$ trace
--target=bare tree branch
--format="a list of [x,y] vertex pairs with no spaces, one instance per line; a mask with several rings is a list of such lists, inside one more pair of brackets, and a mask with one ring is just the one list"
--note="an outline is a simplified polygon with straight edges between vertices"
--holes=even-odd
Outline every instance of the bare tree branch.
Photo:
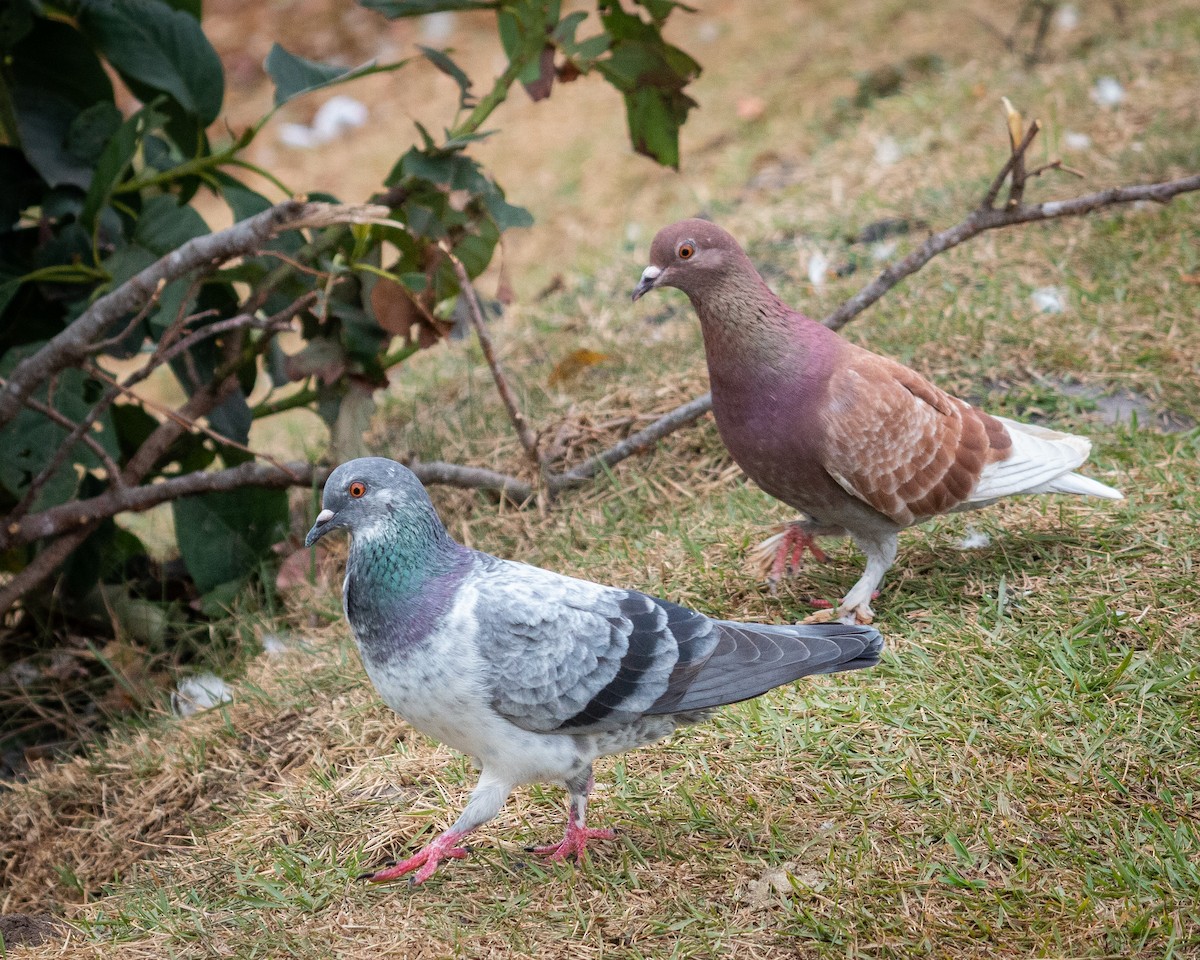
[[676,408],[654,421],[651,425],[621,441],[602,453],[594,456],[563,473],[552,475],[547,480],[550,491],[555,492],[581,485],[594,476],[603,467],[610,467],[631,456],[645,451],[663,437],[698,419],[711,409],[711,393],[707,393]]
[[[94,497],[63,504],[44,510],[4,530],[3,549],[63,534],[122,512],[140,512],[181,497],[251,487],[275,489],[322,484],[332,470],[331,466],[302,462],[290,462],[275,466],[251,461],[233,467],[215,471],[196,471],[142,485],[110,489]],[[528,500],[534,492],[531,485],[514,477],[486,469],[434,461],[409,463],[410,468],[424,484],[497,491],[517,502]]]
[[447,242],[443,241],[438,245],[449,259],[458,277],[463,294],[466,299],[469,314],[499,394],[519,439],[533,465],[540,470],[542,466],[542,460],[538,448],[537,434],[529,427],[498,361],[490,336],[485,327],[485,322],[476,291],[464,266],[451,250]]
[[22,399],[55,372],[80,361],[95,349],[95,341],[109,330],[115,322],[130,312],[139,310],[158,292],[160,283],[175,280],[197,269],[206,268],[254,251],[278,234],[286,231],[346,222],[385,222],[387,208],[375,206],[346,206],[304,202],[294,200],[281,203],[225,230],[192,239],[96,301],[77,319],[36,352],[19,363],[9,376],[7,386],[0,391],[0,428],[10,422],[20,409]]
[[[121,482],[96,497],[53,507],[28,517],[9,517],[0,533],[0,550],[56,536],[0,592],[0,613],[29,589],[46,578],[103,520],[120,512],[144,510],[177,497],[249,486],[278,488],[323,483],[330,468],[306,463],[266,464],[251,462],[223,470],[191,473],[143,485],[142,479],[178,436],[218,405],[234,383],[235,359],[231,355],[210,381],[156,429],[114,479]],[[979,207],[956,225],[928,237],[918,249],[894,263],[821,322],[837,330],[938,255],[983,232],[1018,224],[1084,215],[1106,206],[1147,200],[1163,203],[1182,193],[1200,190],[1200,173],[1161,183],[1121,186],[1064,200],[1027,205],[1020,201],[1027,178],[1062,166],[1055,160],[1026,173],[1023,160],[1039,129],[1036,120],[1019,139],[1010,138],[1010,157],[993,180]],[[34,389],[68,364],[79,363],[97,347],[93,341],[120,317],[146,303],[165,282],[206,264],[209,260],[247,253],[275,232],[307,224],[304,204],[283,204],[237,227],[255,223],[258,233],[216,234],[199,240],[226,237],[200,257],[194,240],[95,304],[68,332],[88,318],[87,334],[61,335],[17,367],[7,383],[0,382],[0,426],[7,422]],[[647,449],[663,437],[692,422],[712,408],[710,393],[671,410],[642,430],[568,470],[543,476],[545,487],[551,495],[581,485],[602,469]],[[496,358],[476,293],[461,262],[447,250],[466,296],[468,310],[509,416],[530,459],[543,470],[535,435],[521,413]],[[423,483],[494,490],[520,502],[534,497],[535,487],[521,479],[489,470],[439,462],[410,465]],[[197,331],[161,350],[153,362],[158,365],[213,331]],[[1007,179],[1010,183],[1006,205],[1000,210],[993,205]],[[241,330],[250,325],[237,316],[217,327]],[[66,423],[85,443],[87,426]],[[1010,111],[1010,128],[1020,132],[1020,116]],[[62,416],[50,406],[46,416]],[[377,208],[367,208],[369,217],[377,215]]]
[[1064,200],[1052,201],[1000,210],[981,208],[974,211],[963,221],[953,227],[930,236],[919,248],[900,260],[888,266],[878,277],[820,322],[836,331],[876,301],[906,277],[916,272],[936,256],[986,231],[1019,224],[1087,214],[1102,207],[1146,200],[1163,203],[1180,194],[1200,190],[1200,173],[1190,176],[1160,183],[1117,187]]

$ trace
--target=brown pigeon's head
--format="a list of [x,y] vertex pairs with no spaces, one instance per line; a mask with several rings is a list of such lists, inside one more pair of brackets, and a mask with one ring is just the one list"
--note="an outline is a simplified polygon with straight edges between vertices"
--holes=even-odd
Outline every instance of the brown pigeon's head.
[[650,261],[632,295],[634,302],[651,289],[663,286],[676,287],[695,299],[712,287],[726,282],[731,272],[739,272],[747,261],[737,241],[719,226],[705,220],[686,219],[659,230],[651,246]]

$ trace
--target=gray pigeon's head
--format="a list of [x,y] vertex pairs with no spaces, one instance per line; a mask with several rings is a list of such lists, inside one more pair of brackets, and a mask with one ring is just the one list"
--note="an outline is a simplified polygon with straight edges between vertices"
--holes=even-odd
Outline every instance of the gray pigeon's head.
[[305,539],[306,546],[311,546],[333,529],[345,528],[354,534],[364,534],[380,527],[394,527],[396,523],[441,529],[441,523],[423,486],[414,474],[400,463],[385,458],[371,457],[355,459],[342,464],[330,474],[323,491],[323,508]]
[[740,271],[748,261],[736,240],[722,228],[708,221],[688,218],[661,229],[653,240],[650,253],[650,261],[632,295],[634,301],[653,289],[663,286],[675,287],[693,297],[703,294],[707,289],[725,282],[730,274]]

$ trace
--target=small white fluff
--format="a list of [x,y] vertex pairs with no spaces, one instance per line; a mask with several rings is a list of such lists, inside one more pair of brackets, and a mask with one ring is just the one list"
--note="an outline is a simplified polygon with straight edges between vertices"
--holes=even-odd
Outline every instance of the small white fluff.
[[292,123],[281,124],[278,133],[279,140],[285,145],[297,149],[312,149],[336,139],[348,131],[366,124],[370,112],[362,102],[344,95],[337,95],[324,103],[318,110],[311,125]]
[[983,532],[979,531],[972,527],[968,527],[965,534],[955,545],[956,549],[961,550],[969,550],[982,549],[988,547],[991,542],[990,536]]
[[426,43],[443,43],[449,40],[454,34],[456,23],[455,14],[449,10],[427,14],[419,19],[422,40]]
[[365,104],[349,96],[337,95],[324,103],[315,114],[312,126],[313,132],[325,142],[335,139],[347,131],[365,125],[369,116],[369,110]]
[[264,652],[269,656],[274,657],[283,655],[287,653],[292,649],[288,643],[286,634],[272,633],[262,635],[261,642]]
[[871,246],[870,251],[872,260],[877,263],[889,260],[899,247],[899,241],[894,238],[877,242]]
[[1059,287],[1050,286],[1035,289],[1031,295],[1031,300],[1034,306],[1039,312],[1056,314],[1064,312],[1066,305],[1064,291]]
[[1071,131],[1067,131],[1064,136],[1064,144],[1068,149],[1076,151],[1085,151],[1091,148],[1092,144],[1091,138],[1088,134]]
[[820,287],[824,284],[829,268],[829,260],[821,250],[813,250],[808,257],[807,272],[808,278],[814,287]]
[[874,158],[876,166],[885,167],[892,166],[902,158],[902,150],[896,139],[889,135],[880,139],[876,144]]
[[172,695],[172,708],[177,715],[185,718],[233,700],[232,691],[225,681],[211,673],[204,673],[180,681],[178,688]]
[[1115,107],[1121,104],[1125,97],[1125,90],[1116,78],[1109,76],[1104,76],[1097,79],[1090,92],[1091,99],[1097,104],[1104,107]]
[[1080,15],[1078,9],[1072,4],[1063,4],[1056,11],[1054,17],[1054,23],[1057,28],[1064,32],[1069,32],[1077,28],[1080,23]]

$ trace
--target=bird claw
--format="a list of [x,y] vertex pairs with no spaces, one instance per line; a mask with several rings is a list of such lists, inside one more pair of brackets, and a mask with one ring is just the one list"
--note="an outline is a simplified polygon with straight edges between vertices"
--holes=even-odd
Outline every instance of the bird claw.
[[470,851],[468,847],[453,846],[463,835],[448,832],[441,835],[411,857],[375,872],[362,874],[357,878],[372,883],[387,883],[413,871],[417,871],[409,880],[411,886],[419,885],[432,876],[443,859],[464,859]]
[[816,542],[817,538],[800,523],[792,522],[753,549],[751,556],[751,562],[767,580],[773,596],[780,580],[798,571],[806,550],[819,562],[828,562],[828,557]]
[[569,823],[562,841],[557,844],[538,846],[528,848],[529,852],[546,856],[550,862],[562,862],[568,857],[573,857],[578,862],[587,858],[587,841],[595,839],[615,839],[616,831],[610,828],[589,828],[573,823]]

